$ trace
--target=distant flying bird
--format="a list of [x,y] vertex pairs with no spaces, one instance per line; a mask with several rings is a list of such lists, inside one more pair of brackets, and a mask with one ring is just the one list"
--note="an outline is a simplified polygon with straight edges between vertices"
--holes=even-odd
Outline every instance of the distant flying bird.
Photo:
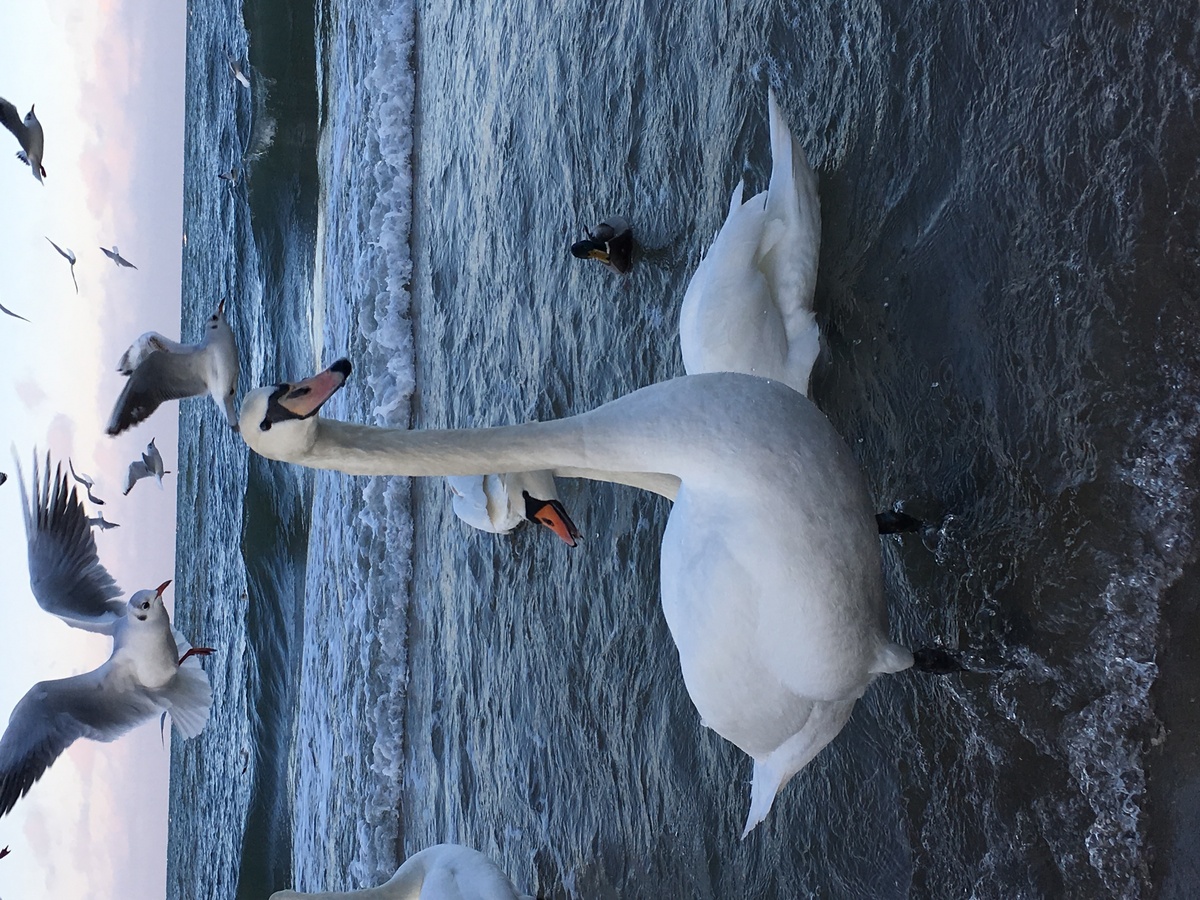
[[69,469],[72,476],[76,482],[84,486],[87,492],[88,500],[94,504],[99,505],[104,505],[104,501],[95,496],[91,489],[95,484],[94,480],[88,475],[84,473],[77,473],[74,469],[72,460],[68,458]]
[[114,528],[120,527],[119,523],[114,523],[107,521],[104,517],[103,510],[97,516],[88,518],[88,522],[91,527],[97,527],[104,531]]
[[74,271],[74,267],[76,263],[76,256],[72,250],[63,248],[47,237],[47,241],[51,243],[55,250],[66,259],[70,263],[72,279],[75,285],[76,292],[78,293],[78,286]]
[[42,126],[35,114],[33,104],[23,120],[13,104],[0,96],[0,121],[17,139],[22,149],[15,155],[23,162],[30,166],[33,175],[41,184],[46,174],[42,161],[44,146],[44,138]]
[[1,304],[0,305],[0,311],[8,315],[27,322],[31,321],[24,317],[14,312]]
[[232,332],[223,315],[224,299],[208,322],[201,342],[193,345],[180,344],[154,332],[144,334],[125,352],[118,364],[118,371],[130,377],[117,401],[107,427],[107,434],[115,435],[145,420],[165,401],[209,394],[225,415],[230,428],[238,429],[234,395],[239,373],[238,351]]
[[210,681],[194,656],[210,654],[212,648],[194,648],[172,627],[161,597],[170,580],[153,590],[139,590],[124,604],[118,598],[121,592],[102,564],[80,500],[59,465],[52,478],[48,455],[44,476],[40,476],[35,456],[32,484],[32,504],[21,479],[22,504],[25,512],[30,584],[38,604],[76,627],[111,635],[114,648],[108,661],[89,673],[36,683],[14,708],[0,742],[0,817],[8,813],[67,747],[80,737],[109,742],[166,710],[185,739],[199,734],[207,723],[212,696]]
[[234,166],[227,172],[222,172],[218,173],[218,178],[232,185],[237,185],[239,178],[239,172],[236,166]]
[[10,850],[8,846],[4,846],[0,851],[0,860],[10,854]]
[[227,52],[228,66],[231,74],[244,88],[251,89],[251,83],[248,78],[243,72],[241,68],[240,63],[232,54]]
[[137,481],[147,477],[155,477],[161,490],[163,475],[170,474],[169,470],[165,470],[163,460],[152,438],[140,459],[131,463],[128,470],[123,494],[127,496]]
[[4,473],[0,471],[0,485],[3,485],[7,480],[8,476]]
[[136,270],[136,266],[120,255],[117,245],[113,245],[111,251],[105,248],[101,247],[102,252],[119,267],[125,267],[132,268]]

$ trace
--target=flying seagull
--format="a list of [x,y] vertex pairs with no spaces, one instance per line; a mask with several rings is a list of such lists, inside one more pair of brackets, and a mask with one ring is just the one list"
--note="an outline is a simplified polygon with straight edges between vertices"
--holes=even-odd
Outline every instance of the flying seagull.
[[36,683],[19,701],[0,740],[0,817],[8,813],[67,747],[80,737],[109,742],[167,710],[185,739],[199,734],[207,723],[212,696],[209,679],[194,656],[211,654],[211,648],[193,648],[172,626],[161,597],[170,580],[155,589],[138,591],[124,604],[114,580],[99,561],[96,545],[78,496],[59,465],[52,478],[48,456],[42,478],[34,461],[31,503],[21,478],[22,503],[25,511],[30,585],[39,605],[75,626],[112,636],[113,653],[101,667],[84,674]]
[[91,489],[95,484],[94,479],[85,473],[77,473],[74,469],[72,460],[68,458],[69,469],[72,476],[76,482],[84,486],[86,490],[88,500],[94,504],[103,506],[105,501],[95,496]]
[[97,516],[88,518],[88,522],[91,527],[97,527],[104,531],[114,528],[120,527],[119,523],[114,523],[107,521],[104,517],[103,510]]
[[136,266],[120,255],[118,248],[115,244],[111,250],[101,247],[102,252],[119,267],[125,267],[132,268],[136,270]]
[[152,438],[140,459],[131,463],[128,470],[123,494],[127,496],[137,481],[147,477],[155,477],[161,490],[163,475],[170,474],[169,470],[165,470],[163,460]]
[[218,178],[229,183],[232,187],[237,185],[239,178],[239,172],[236,166],[234,166],[227,172],[222,172],[218,173]]
[[33,176],[42,184],[46,173],[42,163],[44,148],[44,138],[42,126],[35,114],[33,104],[23,120],[20,116],[15,106],[0,96],[0,121],[17,139],[22,149],[16,155],[20,160],[30,166]]
[[208,322],[201,342],[193,345],[180,344],[154,332],[143,334],[124,354],[118,364],[118,371],[130,377],[117,401],[107,427],[108,435],[116,435],[148,418],[164,401],[210,394],[224,414],[230,427],[237,431],[237,418],[234,407],[234,395],[239,372],[238,352],[232,331],[223,316],[224,299]]
[[78,293],[78,286],[74,271],[74,267],[76,263],[76,256],[72,250],[63,248],[47,237],[47,241],[51,243],[55,250],[66,259],[70,263],[72,279],[75,285],[76,292]]

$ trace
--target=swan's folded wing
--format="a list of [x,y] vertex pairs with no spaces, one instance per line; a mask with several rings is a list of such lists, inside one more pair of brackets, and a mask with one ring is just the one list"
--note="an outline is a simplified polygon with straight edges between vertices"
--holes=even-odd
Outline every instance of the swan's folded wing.
[[202,361],[193,348],[177,352],[155,351],[146,356],[130,376],[115,406],[106,430],[109,435],[116,435],[148,418],[162,402],[195,396],[207,393],[207,386],[203,376]]
[[41,682],[33,686],[15,707],[0,743],[0,816],[7,814],[66,748],[79,738],[109,742],[158,714],[161,706],[143,690],[132,688],[109,661],[94,671],[62,679]]
[[32,502],[27,494],[22,472],[19,481],[26,526],[28,561],[31,589],[40,606],[75,627],[111,634],[116,622],[125,614],[125,604],[119,600],[120,590],[112,577],[101,564],[88,518],[76,493],[59,465],[51,479],[50,462],[47,454],[45,471],[41,473],[35,456],[31,484]]

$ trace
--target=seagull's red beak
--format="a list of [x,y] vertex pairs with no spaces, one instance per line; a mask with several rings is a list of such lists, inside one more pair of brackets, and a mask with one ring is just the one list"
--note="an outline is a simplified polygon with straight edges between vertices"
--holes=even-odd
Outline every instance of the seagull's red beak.
[[160,585],[156,590],[156,596],[161,598],[162,595],[165,589],[171,584],[171,580],[167,580]]
[[217,316],[222,316],[226,298],[222,298],[218,305],[217,312]]

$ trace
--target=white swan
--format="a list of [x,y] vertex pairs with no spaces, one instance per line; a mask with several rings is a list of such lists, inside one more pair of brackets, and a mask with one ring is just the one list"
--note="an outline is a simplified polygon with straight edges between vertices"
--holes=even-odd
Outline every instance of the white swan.
[[272,893],[270,900],[290,900],[294,898],[309,898],[313,900],[335,900],[339,898],[358,898],[362,900],[522,900],[509,878],[490,858],[475,850],[461,845],[439,844],[421,851],[409,858],[385,884],[376,887],[347,892],[304,893],[287,890]]
[[767,190],[742,203],[743,183],[739,181],[732,195],[728,216],[690,281],[680,312],[679,336],[685,369],[690,374],[721,371],[743,372],[779,380],[807,396],[812,368],[819,352],[819,331],[812,308],[820,244],[820,211],[816,177],[802,148],[789,131],[772,90],[768,94],[772,170]]
[[155,332],[143,334],[125,351],[118,364],[118,370],[129,378],[115,405],[107,427],[108,435],[115,435],[145,420],[165,401],[209,394],[224,414],[231,428],[237,429],[234,395],[240,368],[236,343],[232,332],[223,315],[224,299],[209,320],[199,344],[186,345],[171,340]]
[[575,546],[581,535],[558,498],[553,472],[539,471],[480,476],[452,476],[447,479],[452,495],[453,510],[460,519],[475,528],[493,533],[506,534],[528,520],[546,527],[571,547]]
[[734,372],[689,376],[646,387],[587,413],[555,421],[477,430],[406,431],[348,424],[317,417],[318,409],[350,374],[350,364],[343,359],[311,379],[252,390],[243,403],[240,432],[250,448],[270,458],[363,475],[462,475],[547,469],[578,476],[632,482],[624,473],[656,473],[680,480],[662,541],[661,586],[664,613],[676,644],[687,689],[704,723],[755,759],[747,832],[768,813],[777,791],[840,731],[857,699],[878,673],[902,671],[913,663],[912,653],[889,640],[876,525],[866,482],[844,442],[808,398],[779,383]]

